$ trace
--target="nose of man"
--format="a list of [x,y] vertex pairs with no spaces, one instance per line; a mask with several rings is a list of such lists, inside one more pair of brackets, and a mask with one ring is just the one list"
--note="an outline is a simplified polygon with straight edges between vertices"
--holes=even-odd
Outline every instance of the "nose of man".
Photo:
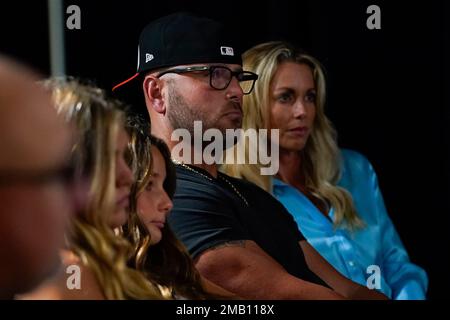
[[228,87],[227,88],[227,98],[232,101],[235,102],[242,103],[243,95],[243,90],[239,83],[239,81],[234,77],[233,77]]

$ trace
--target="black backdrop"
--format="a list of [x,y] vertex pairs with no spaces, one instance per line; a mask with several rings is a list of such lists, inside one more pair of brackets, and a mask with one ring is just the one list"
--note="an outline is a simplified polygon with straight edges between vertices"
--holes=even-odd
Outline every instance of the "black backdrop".
[[[410,254],[412,260],[426,269],[430,278],[429,299],[444,298],[450,281],[448,228],[450,217],[449,192],[450,134],[447,128],[449,123],[448,59],[449,51],[449,7],[444,1],[346,1],[305,0],[223,1],[150,1],[99,1],[66,1],[65,6],[76,4],[81,7],[81,30],[66,30],[67,74],[92,79],[106,89],[135,73],[138,37],[141,28],[155,18],[179,10],[193,11],[225,22],[235,29],[243,47],[247,48],[261,41],[283,39],[296,43],[321,60],[326,68],[329,86],[327,113],[338,129],[340,146],[357,149],[369,158],[377,171],[388,210]],[[45,0],[2,2],[0,12],[0,51],[22,60],[45,75],[49,75],[47,7]],[[381,7],[382,30],[368,30],[366,26],[366,7],[375,3]]]

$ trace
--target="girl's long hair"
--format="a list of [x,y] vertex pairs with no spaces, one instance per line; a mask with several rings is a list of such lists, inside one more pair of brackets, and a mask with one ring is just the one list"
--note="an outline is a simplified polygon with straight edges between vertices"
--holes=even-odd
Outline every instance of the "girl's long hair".
[[171,154],[166,144],[161,140],[149,134],[149,129],[143,120],[136,116],[131,116],[128,122],[128,131],[131,138],[129,146],[131,152],[130,165],[135,175],[135,183],[132,188],[130,199],[131,217],[128,224],[124,229],[124,234],[134,246],[134,253],[130,262],[136,269],[147,274],[149,278],[153,280],[163,287],[162,291],[170,296],[174,295],[190,299],[208,299],[216,297],[207,293],[202,286],[200,275],[196,268],[190,255],[184,245],[178,240],[168,224],[162,230],[162,238],[159,243],[151,245],[151,237],[145,226],[140,220],[137,213],[137,200],[140,194],[146,187],[151,177],[152,169],[151,146],[156,147],[161,153],[164,159],[166,170],[166,176],[163,186],[170,199],[174,196],[176,184],[176,173],[174,165],[171,160]]
[[92,270],[106,299],[161,299],[162,297],[157,287],[152,284],[143,274],[127,266],[127,262],[132,251],[130,243],[124,238],[115,234],[108,224],[108,218],[113,212],[115,205],[115,148],[117,133],[124,128],[124,113],[118,109],[119,102],[107,98],[102,90],[89,85],[84,85],[72,79],[53,79],[44,84],[52,90],[53,99],[59,113],[75,126],[77,134],[77,141],[73,148],[73,156],[78,174],[84,175],[90,178],[89,202],[85,212],[80,213],[73,217],[70,226],[70,231],[67,237],[68,248],[80,258],[82,263]]

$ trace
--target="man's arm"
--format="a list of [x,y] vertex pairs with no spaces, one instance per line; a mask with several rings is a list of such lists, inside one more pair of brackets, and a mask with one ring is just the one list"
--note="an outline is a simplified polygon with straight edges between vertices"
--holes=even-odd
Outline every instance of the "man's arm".
[[387,297],[381,293],[375,290],[371,290],[346,278],[340,273],[313,248],[306,240],[298,242],[303,251],[308,267],[328,285],[340,294],[347,298],[352,299],[370,300],[375,299],[385,300]]
[[201,278],[201,282],[204,289],[207,293],[214,295],[221,299],[237,300],[241,298],[233,293],[221,287],[202,276],[200,276]]
[[205,251],[196,259],[196,266],[202,275],[206,278],[229,291],[234,293],[245,299],[344,299],[341,295],[325,287],[308,282],[290,275],[283,267],[267,254],[253,241],[245,240],[247,241],[238,241],[226,242],[220,245]]

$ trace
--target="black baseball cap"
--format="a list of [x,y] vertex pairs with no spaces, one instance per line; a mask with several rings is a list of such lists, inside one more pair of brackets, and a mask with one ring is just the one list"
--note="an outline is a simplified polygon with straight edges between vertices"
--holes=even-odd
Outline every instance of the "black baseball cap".
[[241,53],[236,42],[227,31],[224,25],[214,20],[204,17],[200,17],[188,12],[178,12],[158,19],[147,25],[140,34],[138,50],[137,74],[113,87],[113,91],[127,84],[152,70],[180,65],[200,63],[212,63],[235,64],[242,65]]

